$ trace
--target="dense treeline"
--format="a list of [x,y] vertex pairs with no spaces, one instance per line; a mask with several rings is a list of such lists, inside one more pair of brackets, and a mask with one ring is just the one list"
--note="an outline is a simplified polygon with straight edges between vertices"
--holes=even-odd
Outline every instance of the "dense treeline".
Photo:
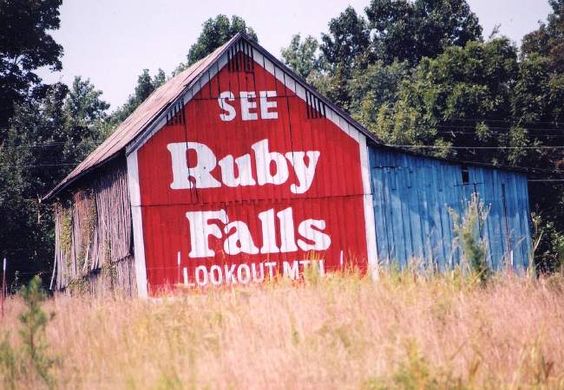
[[[535,220],[542,235],[537,253],[537,263],[545,269],[553,269],[561,264],[564,250],[564,190],[562,170],[564,166],[564,126],[561,119],[564,102],[564,25],[562,19],[564,0],[550,0],[553,11],[539,28],[525,36],[519,48],[507,39],[494,33],[485,40],[479,21],[464,0],[372,0],[361,15],[349,7],[329,22],[327,32],[321,34],[321,40],[295,35],[281,54],[285,62],[324,94],[347,110],[385,143],[398,145],[424,153],[467,161],[479,161],[525,169],[531,176],[530,191]],[[49,274],[53,256],[53,224],[49,207],[41,202],[41,197],[70,171],[168,77],[161,69],[154,76],[146,69],[139,75],[136,87],[124,105],[110,113],[98,90],[86,79],[77,76],[71,85],[42,83],[34,70],[46,66],[60,71],[63,49],[48,33],[59,27],[60,0],[25,1],[0,3],[0,255],[10,258],[11,276],[24,280],[39,272]],[[179,64],[173,75],[197,61],[241,31],[258,41],[256,33],[240,17],[219,15],[206,21],[198,40],[189,47],[185,63]]]
[[538,266],[551,271],[561,263],[564,250],[564,145],[563,109],[564,105],[564,0],[550,0],[553,11],[539,28],[524,37],[520,48],[494,31],[488,39],[484,39],[477,19],[464,0],[433,1],[425,0],[407,1],[373,0],[361,16],[350,7],[329,22],[329,32],[322,34],[321,43],[311,37],[301,38],[298,34],[281,54],[286,62],[321,91],[346,109],[384,142],[435,156],[456,158],[461,161],[475,161],[524,170],[529,174],[532,209],[536,214],[534,220],[542,236],[536,253]]

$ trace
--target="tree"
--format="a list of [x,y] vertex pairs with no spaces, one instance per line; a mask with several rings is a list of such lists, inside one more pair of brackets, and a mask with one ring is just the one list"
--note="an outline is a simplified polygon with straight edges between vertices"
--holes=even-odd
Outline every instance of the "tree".
[[[451,46],[435,58],[423,58],[412,75],[403,82],[398,93],[399,97],[396,103],[385,105],[381,108],[375,123],[368,123],[384,141],[391,143],[437,145],[433,154],[442,156],[455,155],[462,160],[487,162],[501,164],[508,163],[507,155],[499,150],[488,150],[471,148],[475,146],[510,146],[517,140],[514,136],[520,130],[511,126],[511,94],[518,73],[517,50],[506,38],[500,38],[484,43],[474,41],[469,43],[464,47]],[[449,145],[466,147],[458,150],[451,149]]]
[[363,69],[367,66],[368,62],[367,54],[370,43],[370,35],[366,21],[362,16],[357,14],[353,7],[350,6],[337,17],[332,19],[329,23],[329,32],[326,34],[322,34],[322,42],[320,47],[323,54],[323,58],[328,78],[325,83],[326,87],[320,91],[325,94],[332,100],[343,108],[348,109],[350,100],[346,86],[347,82],[351,77],[353,69]]
[[191,65],[206,56],[225,43],[239,32],[246,33],[253,41],[259,42],[255,32],[252,28],[247,26],[246,22],[239,16],[232,16],[231,20],[223,14],[219,14],[214,18],[210,18],[203,23],[203,29],[196,42],[191,46],[187,55],[187,62],[186,67]]
[[132,95],[129,96],[127,102],[113,113],[111,117],[111,123],[114,127],[122,122],[156,89],[166,82],[166,73],[161,69],[158,70],[157,74],[152,77],[151,76],[148,69],[144,69],[138,77],[137,84]]
[[561,76],[564,72],[564,0],[548,0],[554,12],[547,16],[547,23],[541,23],[539,29],[528,34],[523,39],[521,49],[521,53],[525,58],[532,54],[540,55],[549,59],[550,70],[554,72],[558,72]]
[[[321,73],[325,79],[316,78],[316,86],[331,99],[342,107],[350,111],[359,111],[358,101],[350,94],[359,90],[347,88],[348,82],[364,74],[368,68],[372,66],[371,73],[378,72],[388,65],[407,62],[411,66],[416,66],[423,57],[433,58],[442,53],[447,47],[454,46],[464,47],[470,41],[481,41],[481,28],[475,15],[470,9],[465,0],[417,0],[413,2],[408,0],[373,0],[365,10],[366,17],[359,15],[351,6],[344,10],[340,15],[329,22],[329,32],[322,35],[321,51],[323,60]],[[382,102],[372,102],[363,98],[364,112],[371,107],[379,107]],[[362,89],[366,96],[380,96],[380,91]]]
[[525,129],[532,145],[541,145],[545,148],[528,153],[526,163],[541,169],[542,175],[536,174],[540,181],[532,183],[529,188],[533,208],[541,221],[539,228],[543,233],[538,248],[537,265],[542,270],[552,271],[564,267],[564,182],[564,151],[561,147],[564,100],[564,0],[550,0],[553,11],[547,18],[547,23],[541,23],[538,29],[526,35],[523,39],[521,50],[522,59],[513,99],[513,114],[520,127]]
[[289,47],[281,49],[281,55],[285,64],[295,71],[298,75],[307,80],[310,75],[315,71],[319,70],[320,66],[319,50],[319,44],[316,39],[311,36],[307,36],[302,40],[300,34],[297,34],[292,37]]
[[102,92],[94,87],[88,79],[83,81],[81,77],[75,77],[63,107],[65,121],[63,126],[65,146],[63,153],[64,158],[71,163],[78,162],[85,158],[91,151],[105,139],[108,134],[105,124],[107,117],[107,110],[110,105],[101,99]]
[[39,67],[47,66],[54,70],[61,70],[60,58],[63,52],[63,47],[56,43],[48,31],[59,28],[59,10],[62,0],[27,0],[15,1],[1,0],[0,5],[0,143],[4,138],[9,118],[13,115],[16,104],[22,103],[30,94],[31,87],[38,86],[41,80],[34,72]]
[[443,52],[446,47],[453,46],[465,46],[469,41],[481,41],[482,29],[476,16],[471,10],[466,0],[417,0],[413,2],[406,0],[372,0],[369,6],[365,8],[372,36],[371,48],[376,59],[382,60],[387,64],[397,61],[402,61],[406,60],[413,64],[418,63],[421,58],[426,57],[432,58]]
[[53,259],[54,239],[52,213],[48,206],[41,202],[41,198],[50,190],[97,145],[102,141],[106,125],[106,111],[109,105],[101,100],[101,94],[89,81],[76,77],[70,89],[62,84],[55,84],[44,88],[43,96],[31,98],[16,106],[4,141],[0,146],[0,218],[3,222],[0,226],[0,255],[9,257],[9,279],[13,281],[15,269],[19,272],[20,282],[28,280],[33,274],[50,271]]
[[366,69],[358,70],[354,70],[350,80],[348,80],[347,87],[351,102],[349,108],[352,116],[369,127],[376,123],[378,113],[381,107],[394,104],[398,100],[400,88],[404,80],[408,79],[411,72],[411,68],[408,62],[395,62],[389,65],[385,65],[383,61],[378,61],[369,65]]

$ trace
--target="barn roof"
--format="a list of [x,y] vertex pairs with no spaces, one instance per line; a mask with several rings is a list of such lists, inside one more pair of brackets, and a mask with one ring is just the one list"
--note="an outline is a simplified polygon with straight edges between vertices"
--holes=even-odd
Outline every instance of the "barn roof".
[[370,138],[376,141],[375,136],[355,121],[344,111],[336,106],[308,85],[305,81],[258,44],[252,41],[244,34],[238,33],[233,38],[210,54],[169,80],[153,92],[126,120],[122,122],[112,134],[77,166],[45,196],[43,200],[49,200],[80,178],[118,156],[125,154],[126,147],[139,137],[164,112],[176,102],[178,98],[198,80],[200,76],[214,64],[223,54],[243,40],[257,50],[275,64],[288,73],[301,84],[348,121],[356,128]]
[[[152,127],[184,94],[188,90],[193,87],[206,72],[228,51],[243,41],[258,51],[266,58],[293,78],[299,84],[360,132],[366,136],[368,140],[383,147],[395,149],[410,154],[419,154],[412,151],[385,145],[378,140],[376,136],[356,121],[346,112],[318,92],[298,75],[262,47],[248,38],[245,34],[237,33],[233,38],[210,54],[169,80],[157,89],[124,121],[117,128],[111,135],[78,165],[42,199],[49,200],[81,178],[117,157],[125,155],[127,147],[132,145],[144,135],[146,131]],[[462,162],[448,159],[440,159],[456,163]],[[479,163],[475,165],[491,165]]]

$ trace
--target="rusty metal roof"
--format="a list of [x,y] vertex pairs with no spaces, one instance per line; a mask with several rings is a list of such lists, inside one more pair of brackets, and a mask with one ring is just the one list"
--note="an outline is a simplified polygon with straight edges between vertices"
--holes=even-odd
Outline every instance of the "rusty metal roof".
[[242,36],[237,35],[229,41],[204,58],[200,60],[169,80],[157,89],[125,120],[121,123],[113,133],[78,165],[58,184],[45,196],[43,200],[48,200],[67,187],[72,183],[89,172],[123,153],[127,145],[132,141],[181,95],[189,85],[213,63],[217,60],[233,42]]
[[[206,57],[197,62],[168,81],[152,93],[115,131],[67,176],[45,196],[43,200],[48,200],[77,180],[116,157],[125,154],[125,149],[141,136],[159,117],[163,113],[183,95],[200,77],[207,70],[226,52],[240,41],[244,40],[260,52],[277,66],[289,74],[296,82],[300,84],[328,106],[355,128],[366,136],[367,140],[384,148],[399,150],[407,154],[419,155],[416,152],[383,144],[376,136],[356,121],[346,112],[317,91],[298,75],[255,42],[251,41],[245,34],[238,33],[233,38]],[[462,163],[448,158],[437,158],[441,160],[456,163]],[[489,164],[484,164],[469,162],[470,164],[494,167]]]

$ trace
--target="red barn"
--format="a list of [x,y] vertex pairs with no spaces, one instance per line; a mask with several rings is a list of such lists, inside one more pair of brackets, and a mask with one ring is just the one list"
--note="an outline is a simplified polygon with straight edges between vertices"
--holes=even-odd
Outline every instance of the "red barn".
[[350,264],[364,270],[376,267],[378,257],[369,144],[379,143],[370,133],[314,90],[260,46],[240,34],[226,44],[173,78],[157,90],[101,145],[66,177],[48,196],[56,200],[56,258],[53,283],[56,289],[123,290],[129,294],[154,295],[177,286],[199,287],[256,283],[280,274],[294,279],[313,263],[320,272],[337,270]]

